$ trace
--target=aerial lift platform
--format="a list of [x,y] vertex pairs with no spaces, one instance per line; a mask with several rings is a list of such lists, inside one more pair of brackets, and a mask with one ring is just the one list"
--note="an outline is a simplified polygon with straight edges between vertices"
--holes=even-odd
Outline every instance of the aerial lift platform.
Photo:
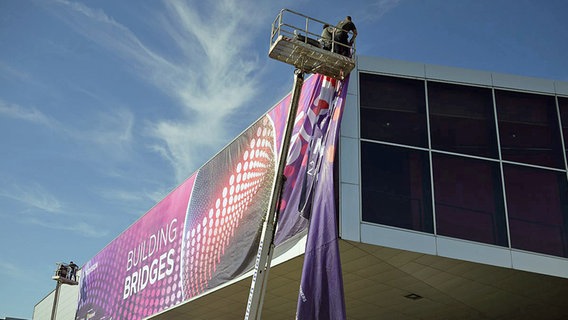
[[328,24],[334,28],[334,24],[324,22],[287,9],[282,9],[272,24],[272,28],[270,42],[269,57],[294,66],[298,69],[306,73],[316,73],[328,76],[342,81],[351,71],[355,66],[355,43],[349,47],[352,56],[348,57],[334,52],[336,48],[342,46],[346,47],[346,45],[331,39],[331,51],[324,49],[322,45],[325,39],[322,39],[321,35],[324,25]]
[[[57,282],[54,297],[51,316],[51,320],[56,320],[57,307],[59,298],[60,288],[62,284],[73,285],[78,285],[76,273],[77,270],[71,270],[72,266],[68,264],[60,262],[61,263],[56,263],[57,267],[52,278],[54,280]],[[72,271],[75,276],[71,277]]]
[[[266,214],[260,242],[255,262],[255,266],[244,319],[260,320],[264,296],[274,248],[274,236],[278,219],[278,206],[285,181],[284,170],[296,116],[305,73],[318,73],[341,81],[355,68],[355,42],[348,46],[334,40],[334,34],[340,30],[335,29],[334,24],[330,24],[287,9],[282,9],[277,16],[272,25],[270,42],[269,57],[294,66],[294,85],[284,133],[278,161],[278,165],[272,187],[273,192],[270,199],[270,205]],[[326,24],[332,26],[333,32],[331,39],[324,39],[320,36]],[[324,40],[328,40],[330,50],[323,49]],[[350,56],[343,56],[335,51],[348,51]],[[338,50],[340,46],[344,46],[346,50]]]

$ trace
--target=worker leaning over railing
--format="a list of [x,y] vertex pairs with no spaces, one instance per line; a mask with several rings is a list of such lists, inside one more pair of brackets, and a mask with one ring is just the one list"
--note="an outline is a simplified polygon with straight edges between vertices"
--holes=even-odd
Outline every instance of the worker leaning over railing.
[[[357,29],[355,25],[352,20],[351,16],[345,16],[347,17],[336,24],[336,28],[334,40],[339,43],[344,45],[339,45],[335,46],[335,52],[349,57],[351,56],[351,48],[357,35]],[[348,33],[352,31],[352,36],[350,40],[349,38]]]
[[[320,36],[321,38],[321,47],[326,50],[341,54],[348,57],[351,57],[351,52],[352,46],[357,35],[357,30],[355,25],[352,21],[351,15],[342,20],[334,27],[324,23],[322,32]],[[353,33],[351,39],[349,39],[349,32]]]

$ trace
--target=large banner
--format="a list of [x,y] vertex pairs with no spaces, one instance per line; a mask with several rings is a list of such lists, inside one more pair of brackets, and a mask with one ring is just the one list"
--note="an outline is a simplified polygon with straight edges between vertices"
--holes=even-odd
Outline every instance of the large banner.
[[[231,143],[83,266],[80,282],[80,296],[76,319],[142,319],[179,304],[235,278],[252,269],[258,248],[263,218],[268,208],[277,161],[291,96],[287,96],[264,116],[245,131]],[[297,213],[301,199],[300,192],[309,164],[309,153],[312,133],[325,110],[321,107],[336,97],[329,93],[329,79],[318,75],[307,78],[303,87],[286,169],[287,180],[280,208],[281,212],[276,239],[278,245],[307,228],[307,221]]]
[[303,180],[299,207],[302,215],[310,220],[296,314],[296,320],[329,320],[333,319],[342,320],[346,318],[342,272],[339,252],[337,206],[334,178],[336,149],[339,137],[339,127],[343,113],[348,77],[341,83],[331,81],[323,87],[328,88],[328,93],[334,93],[330,105],[326,106],[327,112],[320,112],[321,116],[313,131],[309,150],[307,154],[308,160],[307,174]]

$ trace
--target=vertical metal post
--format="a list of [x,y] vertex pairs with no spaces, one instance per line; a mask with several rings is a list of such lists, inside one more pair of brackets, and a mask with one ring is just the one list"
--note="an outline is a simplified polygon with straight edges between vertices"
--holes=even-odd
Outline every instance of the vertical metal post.
[[271,197],[270,204],[263,227],[258,251],[255,262],[255,267],[253,275],[244,320],[257,320],[261,319],[262,306],[266,289],[267,279],[273,252],[274,246],[273,240],[277,222],[277,214],[281,193],[285,180],[284,171],[297,112],[299,100],[304,79],[304,72],[299,69],[295,69],[294,74],[294,83],[291,100],[280,152],[278,159],[278,165],[272,188],[273,191]]
[[61,283],[58,279],[56,282],[56,288],[55,290],[53,303],[51,316],[51,320],[55,320],[57,311],[58,301],[61,284]]

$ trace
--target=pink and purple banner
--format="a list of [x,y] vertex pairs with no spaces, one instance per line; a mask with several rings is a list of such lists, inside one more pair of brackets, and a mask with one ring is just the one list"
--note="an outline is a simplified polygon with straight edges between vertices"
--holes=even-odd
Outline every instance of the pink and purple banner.
[[[239,276],[252,269],[257,251],[263,218],[267,211],[275,169],[290,100],[289,95],[246,130],[229,145],[173,191],[83,266],[80,282],[80,296],[76,319],[141,319],[177,305]],[[314,148],[311,136],[316,129],[320,128],[337,93],[330,86],[332,80],[316,74],[304,82],[286,171],[287,181],[283,196],[276,243],[282,243],[307,227],[307,220],[298,214],[301,186],[310,165],[309,151]]]
[[328,320],[333,319],[342,320],[346,319],[342,273],[339,250],[337,209],[335,177],[334,173],[339,135],[339,128],[345,104],[347,86],[349,79],[348,77],[342,82],[330,81],[322,86],[333,98],[324,100],[331,103],[324,105],[325,112],[320,112],[320,116],[312,132],[310,146],[306,155],[308,163],[300,194],[299,210],[302,216],[309,219],[308,237],[305,250],[302,274],[297,306],[296,319],[301,320]]

